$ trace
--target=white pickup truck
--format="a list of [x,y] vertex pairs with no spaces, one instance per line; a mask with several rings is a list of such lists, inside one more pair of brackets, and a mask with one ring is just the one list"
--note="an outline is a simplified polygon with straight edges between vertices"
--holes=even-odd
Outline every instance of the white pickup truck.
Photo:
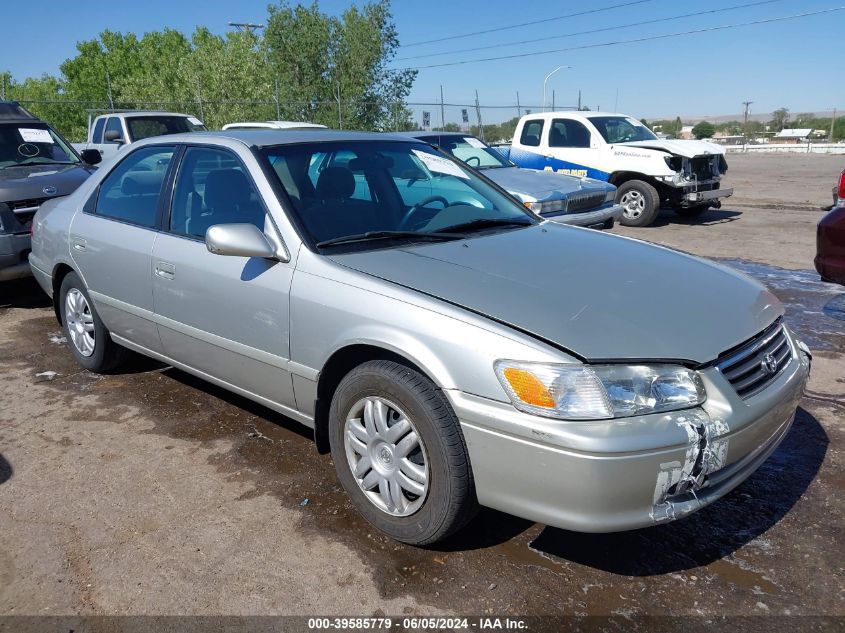
[[78,151],[93,149],[97,150],[105,160],[113,156],[124,146],[148,137],[207,130],[202,121],[191,115],[157,111],[116,111],[100,115],[95,118],[90,117],[87,142],[73,144]]
[[648,226],[655,220],[662,204],[670,206],[682,217],[693,217],[712,207],[721,207],[721,199],[730,196],[734,190],[720,188],[721,177],[727,170],[724,148],[711,142],[690,140],[660,140],[638,120],[622,114],[578,111],[574,112],[548,112],[525,115],[519,120],[511,147],[497,148],[517,166],[535,169],[543,169],[574,176],[592,178],[607,181],[617,186],[617,202],[623,206],[622,224],[630,226]]

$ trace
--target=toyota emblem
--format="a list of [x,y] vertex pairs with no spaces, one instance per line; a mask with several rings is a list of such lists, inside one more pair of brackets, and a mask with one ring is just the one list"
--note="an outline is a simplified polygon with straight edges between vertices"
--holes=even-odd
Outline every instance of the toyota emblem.
[[761,363],[761,370],[765,373],[771,375],[776,373],[778,369],[778,362],[776,358],[770,353],[766,354],[766,355]]
[[51,196],[56,194],[58,189],[54,186],[49,185],[44,187],[43,186],[42,192],[46,195]]

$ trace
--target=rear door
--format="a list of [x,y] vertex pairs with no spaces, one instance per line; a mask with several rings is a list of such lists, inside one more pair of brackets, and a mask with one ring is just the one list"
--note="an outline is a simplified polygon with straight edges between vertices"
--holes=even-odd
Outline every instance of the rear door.
[[171,204],[153,253],[153,289],[156,317],[165,354],[174,360],[253,395],[295,409],[289,366],[289,293],[294,264],[267,259],[214,255],[205,246],[205,233],[210,226],[233,223],[252,223],[274,239],[276,230],[249,172],[234,152],[216,147],[189,146],[185,151],[176,175]]
[[160,351],[160,342],[153,318],[151,267],[152,250],[158,234],[156,226],[163,211],[161,194],[169,177],[169,168],[176,149],[173,145],[144,147],[126,154],[104,179],[86,204],[82,212],[75,215],[70,228],[70,251],[104,323],[113,334],[153,351]]

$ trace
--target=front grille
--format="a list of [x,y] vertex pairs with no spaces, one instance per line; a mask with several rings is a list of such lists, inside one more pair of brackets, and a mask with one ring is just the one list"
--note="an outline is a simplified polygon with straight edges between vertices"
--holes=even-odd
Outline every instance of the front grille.
[[604,201],[606,196],[606,192],[598,192],[594,193],[582,193],[573,195],[568,197],[566,209],[567,213],[573,213],[592,209],[601,205]]
[[7,204],[13,212],[22,225],[27,226],[31,221],[42,203],[50,198],[39,198],[37,199],[32,199],[9,202]]
[[686,176],[691,179],[702,180],[708,180],[716,178],[720,176],[719,165],[720,155],[711,155],[709,156],[697,156],[690,159],[686,162]]
[[719,370],[732,385],[741,398],[746,399],[760,392],[779,375],[788,364],[791,354],[791,348],[782,324],[779,320],[771,326],[750,340],[722,354],[716,362],[716,366]]

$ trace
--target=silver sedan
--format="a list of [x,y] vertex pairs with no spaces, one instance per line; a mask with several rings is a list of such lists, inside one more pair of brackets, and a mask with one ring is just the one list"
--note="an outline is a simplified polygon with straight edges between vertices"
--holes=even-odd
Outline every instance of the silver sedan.
[[78,363],[95,373],[116,369],[129,350],[150,356],[240,394],[312,427],[318,450],[331,452],[340,482],[362,514],[379,529],[401,541],[424,545],[444,538],[466,524],[479,504],[566,529],[595,532],[626,530],[680,518],[719,498],[749,476],[775,449],[789,429],[809,371],[809,353],[782,321],[783,307],[764,287],[729,269],[642,242],[542,220],[489,181],[429,145],[401,137],[328,131],[267,131],[181,134],[140,141],[89,179],[72,196],[44,204],[34,219],[31,262],[34,275],[53,301]]

